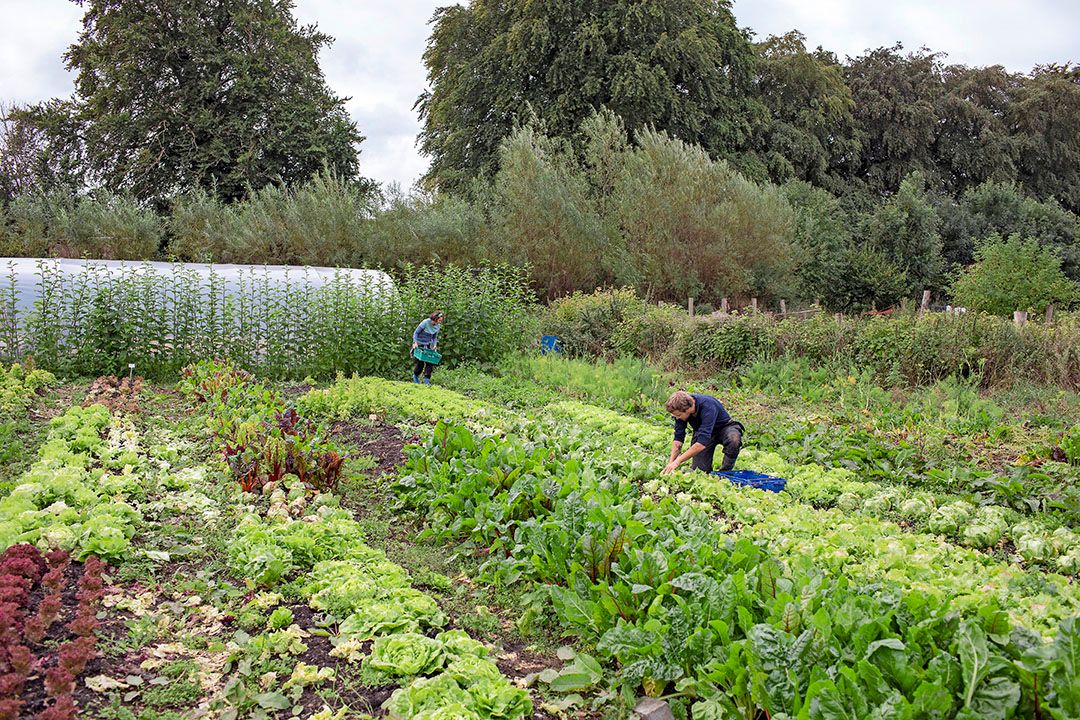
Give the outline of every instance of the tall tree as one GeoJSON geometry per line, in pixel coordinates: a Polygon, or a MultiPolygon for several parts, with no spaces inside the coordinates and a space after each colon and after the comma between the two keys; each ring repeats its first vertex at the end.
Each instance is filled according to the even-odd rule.
{"type": "Polygon", "coordinates": [[[1030,193],[1041,199],[1055,198],[1071,211],[1080,213],[1080,66],[1068,64],[1037,67],[1015,94],[1008,113],[1008,122],[1014,137],[1020,181],[1030,193]]]}
{"type": "Polygon", "coordinates": [[[1080,217],[1064,208],[1054,199],[1043,202],[1024,194],[1021,188],[1015,184],[999,183],[989,181],[964,192],[956,202],[946,198],[940,202],[938,213],[942,220],[942,234],[946,261],[952,264],[966,265],[974,262],[973,251],[977,244],[994,233],[1006,238],[1015,234],[1023,238],[1033,239],[1060,257],[1062,270],[1072,279],[1080,281],[1080,217]]]}
{"type": "Polygon", "coordinates": [[[33,106],[16,106],[0,107],[0,201],[11,201],[17,196],[33,193],[48,193],[55,190],[73,194],[83,188],[85,159],[77,128],[71,116],[70,104],[63,101],[53,101],[33,106]]]}
{"type": "Polygon", "coordinates": [[[494,244],[500,256],[515,263],[532,267],[537,289],[546,297],[551,298],[582,288],[592,288],[611,279],[603,274],[607,265],[608,239],[600,218],[590,203],[588,183],[559,139],[548,138],[528,126],[514,132],[502,145],[500,169],[495,178],[493,217],[496,230],[494,244]]]}
{"type": "Polygon", "coordinates": [[[530,0],[472,0],[467,7],[458,5],[437,10],[424,59],[430,86],[415,104],[424,123],[420,138],[422,150],[433,159],[427,180],[444,189],[462,189],[473,177],[496,172],[499,144],[515,127],[535,114],[548,134],[557,137],[573,137],[587,117],[604,106],[622,118],[629,133],[649,126],[691,143],[702,145],[715,156],[734,156],[746,146],[764,110],[752,94],[754,51],[746,33],[736,26],[730,0],[562,0],[558,2],[534,2],[530,0]]]}
{"type": "Polygon", "coordinates": [[[1010,138],[1007,119],[1013,95],[1022,84],[1023,76],[1007,72],[1002,66],[979,68],[954,65],[943,70],[943,92],[939,98],[937,112],[939,120],[933,146],[933,153],[938,183],[947,194],[955,196],[986,181],[1008,182],[1016,179],[1015,146],[1010,138]]]}
{"type": "Polygon", "coordinates": [[[74,0],[85,8],[82,33],[65,55],[68,69],[77,73],[74,117],[80,125],[89,168],[98,182],[110,190],[129,193],[140,199],[162,200],[186,189],[204,188],[224,199],[234,199],[268,184],[302,182],[325,168],[348,180],[358,176],[357,146],[363,139],[344,109],[345,100],[328,89],[316,57],[333,40],[313,26],[297,26],[291,0],[74,0]]]}
{"type": "Polygon", "coordinates": [[[865,219],[863,233],[869,247],[882,252],[886,258],[906,274],[909,294],[940,285],[943,266],[942,240],[939,232],[940,219],[927,194],[923,176],[916,171],[903,180],[897,193],[865,219]]]}
{"type": "Polygon", "coordinates": [[[618,226],[636,262],[641,285],[648,295],[676,301],[691,296],[706,302],[716,302],[725,297],[755,293],[760,297],[775,297],[786,283],[791,263],[791,238],[795,214],[778,188],[769,184],[760,185],[744,178],[725,162],[712,160],[701,147],[689,145],[659,132],[647,130],[636,134],[637,146],[629,152],[613,194],[618,226]]]}
{"type": "Polygon", "coordinates": [[[796,30],[781,36],[773,36],[757,46],[761,56],[757,76],[758,89],[769,112],[769,120],[756,145],[756,150],[763,158],[771,179],[778,184],[793,179],[806,181],[834,192],[840,189],[859,161],[861,148],[851,92],[844,80],[842,68],[832,54],[820,49],[814,52],[807,52],[804,36],[796,30]]]}
{"type": "Polygon", "coordinates": [[[938,127],[937,103],[942,91],[941,69],[939,56],[924,49],[914,53],[903,54],[902,45],[898,44],[890,48],[879,48],[849,62],[845,69],[845,78],[851,90],[855,105],[854,113],[862,131],[862,153],[856,176],[872,194],[886,195],[896,191],[903,179],[913,172],[920,171],[929,177],[934,176],[934,159],[931,151],[938,127]]]}

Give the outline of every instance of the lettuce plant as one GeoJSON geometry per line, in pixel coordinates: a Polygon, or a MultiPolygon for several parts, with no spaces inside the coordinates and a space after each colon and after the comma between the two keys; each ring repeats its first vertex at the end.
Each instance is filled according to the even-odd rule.
{"type": "Polygon", "coordinates": [[[364,665],[374,670],[393,676],[414,676],[427,674],[443,666],[445,658],[442,644],[437,640],[414,633],[401,633],[377,638],[373,644],[370,655],[364,660],[364,665]]]}

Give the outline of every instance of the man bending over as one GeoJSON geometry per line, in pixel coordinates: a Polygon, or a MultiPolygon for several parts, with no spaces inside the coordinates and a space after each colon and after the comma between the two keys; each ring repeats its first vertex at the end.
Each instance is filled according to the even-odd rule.
{"type": "Polygon", "coordinates": [[[739,453],[744,429],[741,423],[734,421],[720,402],[715,398],[709,395],[676,391],[668,400],[664,408],[675,418],[674,438],[669,462],[663,471],[663,475],[671,473],[688,460],[692,460],[692,467],[696,470],[712,472],[714,452],[718,445],[722,446],[724,458],[720,470],[727,471],[733,468],[739,453]],[[692,444],[688,450],[681,453],[685,438],[687,423],[693,430],[692,444]]]}

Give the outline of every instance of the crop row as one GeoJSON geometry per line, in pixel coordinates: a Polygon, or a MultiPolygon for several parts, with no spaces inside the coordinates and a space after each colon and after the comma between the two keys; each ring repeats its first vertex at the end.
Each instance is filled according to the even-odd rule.
{"type": "MultiPolygon", "coordinates": [[[[876,518],[901,520],[916,538],[925,533],[944,536],[977,550],[1013,544],[1013,560],[1043,567],[1070,575],[1080,573],[1080,535],[1065,527],[1058,527],[1039,516],[1023,517],[1010,509],[992,505],[978,505],[955,496],[918,491],[902,485],[887,486],[855,480],[852,472],[841,468],[824,468],[818,465],[792,465],[774,453],[746,450],[741,463],[762,472],[771,472],[788,479],[787,491],[797,499],[816,508],[836,508],[846,513],[860,513],[881,537],[894,536],[900,527],[890,522],[875,523],[876,518]]],[[[646,463],[665,454],[672,438],[666,429],[607,410],[573,402],[563,402],[546,406],[544,415],[560,417],[603,438],[617,438],[622,451],[646,463]]],[[[835,526],[836,517],[816,514],[808,508],[809,517],[821,522],[822,528],[835,526]]],[[[929,547],[938,544],[931,537],[924,544],[929,547]]],[[[758,519],[758,515],[750,511],[749,519],[758,519]]]]}
{"type": "MultiPolygon", "coordinates": [[[[622,641],[605,635],[667,594],[681,610],[680,592],[633,580],[642,568],[659,569],[669,582],[673,556],[647,557],[650,543],[676,543],[675,557],[694,559],[687,572],[705,572],[710,554],[703,546],[677,546],[707,532],[707,547],[730,548],[735,539],[709,522],[679,532],[661,524],[692,511],[666,500],[658,517],[637,489],[622,481],[624,462],[648,460],[669,437],[659,428],[574,402],[544,406],[535,422],[520,424],[537,445],[478,438],[464,428],[438,426],[433,440],[411,461],[397,493],[426,514],[434,536],[487,545],[500,563],[487,569],[492,580],[508,584],[527,578],[547,588],[561,621],[595,640],[623,665],[623,677],[640,680],[644,689],[700,693],[686,678],[714,664],[697,654],[679,672],[656,658],[679,647],[692,648],[700,639],[672,633],[675,625],[659,621],[622,641]],[[623,574],[614,584],[597,580],[619,567],[623,574]],[[648,533],[651,522],[662,528],[648,533]]],[[[917,715],[953,716],[952,698],[963,698],[965,717],[980,717],[974,700],[982,691],[977,686],[928,688],[926,675],[918,682],[906,673],[921,663],[928,674],[931,659],[950,657],[965,669],[985,661],[1018,683],[1015,689],[987,701],[980,709],[995,717],[1036,700],[1047,709],[1037,683],[1020,657],[1043,642],[1024,625],[1058,636],[1056,653],[1072,642],[1079,605],[1075,586],[1059,576],[1028,573],[929,536],[903,532],[891,523],[788,503],[781,498],[684,474],[686,487],[720,507],[740,536],[761,537],[773,553],[766,592],[791,588],[789,620],[806,609],[822,620],[852,617],[851,608],[829,605],[821,615],[804,588],[823,589],[822,604],[851,595],[873,608],[851,626],[885,617],[884,637],[870,637],[858,651],[834,646],[839,657],[865,657],[873,642],[901,656],[875,659],[872,665],[899,663],[906,675],[888,692],[836,688],[828,702],[847,703],[851,716],[867,716],[866,705],[887,701],[890,691],[921,692],[921,700],[889,701],[917,715]],[[928,626],[943,625],[933,648],[923,648],[928,626]],[[936,708],[915,705],[937,694],[944,704],[936,708]],[[966,618],[958,627],[956,609],[966,618]]],[[[476,428],[477,421],[507,423],[505,412],[481,413],[475,402],[445,391],[368,379],[348,381],[316,395],[316,406],[360,414],[390,411],[424,421],[447,416],[476,428]]],[[[740,617],[749,647],[729,658],[730,678],[719,672],[709,679],[725,690],[723,703],[732,700],[731,688],[742,688],[758,703],[799,659],[790,653],[806,651],[809,640],[796,633],[774,644],[760,639],[769,633],[740,617]],[[768,654],[779,677],[766,672],[756,694],[738,668],[766,667],[768,654]]],[[[816,702],[809,690],[781,698],[794,713],[816,702]]],[[[851,680],[872,670],[837,667],[827,677],[851,680]]],[[[1064,696],[1068,690],[1071,668],[1059,676],[1064,696]]],[[[796,676],[795,688],[808,689],[814,681],[796,676]]],[[[727,567],[712,578],[720,584],[733,574],[727,567]]],[[[1002,691],[1012,682],[1004,676],[990,683],[1002,691]]],[[[690,595],[702,590],[687,581],[690,595]]],[[[985,671],[967,677],[985,680],[985,671]]],[[[744,544],[734,554],[750,553],[744,544]]],[[[746,715],[746,704],[733,709],[746,715]]],[[[711,585],[704,595],[718,594],[711,585]]]]}
{"type": "Polygon", "coordinates": [[[1070,649],[1080,637],[1075,619],[1063,621],[1052,644],[1013,622],[992,600],[966,608],[961,619],[948,597],[897,592],[897,583],[863,584],[820,568],[806,556],[792,555],[784,562],[737,532],[737,523],[716,522],[701,504],[643,496],[638,485],[547,447],[507,437],[477,435],[465,427],[439,422],[430,441],[412,449],[394,492],[404,506],[423,513],[433,539],[483,547],[491,554],[481,573],[493,583],[525,588],[523,622],[552,611],[561,627],[595,644],[601,659],[618,666],[617,682],[627,688],[692,704],[694,717],[754,717],[762,710],[771,717],[833,718],[838,717],[1022,717],[1036,708],[1062,719],[1079,708],[1070,649]]]}
{"type": "Polygon", "coordinates": [[[14,364],[10,366],[0,365],[0,413],[5,419],[24,413],[29,407],[38,393],[56,383],[56,379],[52,374],[40,369],[34,368],[31,362],[26,365],[14,364]]]}
{"type": "MultiPolygon", "coordinates": [[[[802,503],[792,504],[788,495],[772,496],[735,489],[726,481],[706,482],[706,477],[696,473],[679,480],[684,491],[712,503],[744,526],[744,533],[773,542],[780,555],[805,554],[837,574],[845,574],[867,583],[887,579],[913,592],[929,591],[944,597],[992,597],[1018,621],[1051,635],[1060,620],[1080,613],[1080,589],[1066,578],[1055,574],[1023,570],[984,553],[960,547],[934,535],[907,531],[891,521],[830,509],[818,509],[802,503]]],[[[607,474],[642,481],[655,492],[675,487],[658,479],[658,458],[665,456],[670,443],[669,430],[612,411],[572,401],[548,404],[526,417],[501,409],[485,408],[481,402],[438,387],[418,386],[372,378],[354,378],[308,394],[302,402],[310,411],[342,417],[380,413],[427,423],[442,418],[482,431],[489,427],[515,432],[607,474]]],[[[828,470],[829,477],[845,477],[842,470],[828,470]]]]}
{"type": "Polygon", "coordinates": [[[36,716],[36,720],[75,720],[77,708],[73,696],[76,679],[97,655],[97,612],[103,593],[103,564],[92,555],[79,567],[73,567],[66,552],[53,550],[44,556],[34,545],[19,544],[8,547],[0,556],[0,636],[0,720],[16,720],[22,716],[27,697],[34,682],[42,683],[47,704],[36,716]],[[63,596],[72,582],[77,587],[75,608],[64,608],[63,596]]]}
{"type": "Polygon", "coordinates": [[[101,404],[85,408],[75,407],[51,421],[46,442],[40,447],[38,459],[21,477],[12,492],[0,501],[0,548],[19,543],[33,543],[45,549],[73,550],[78,558],[94,555],[106,561],[116,561],[126,554],[140,516],[139,511],[125,500],[141,491],[142,483],[138,472],[149,460],[138,448],[137,435],[127,422],[113,416],[101,404]]]}
{"type": "Polygon", "coordinates": [[[792,466],[776,454],[748,451],[744,461],[759,471],[775,473],[788,479],[787,490],[796,498],[815,507],[835,507],[847,513],[858,512],[868,516],[897,520],[917,529],[946,537],[977,549],[1000,547],[1010,543],[1014,546],[1014,560],[1047,567],[1069,575],[1080,573],[1080,536],[1065,526],[1055,528],[1037,518],[1025,518],[1012,510],[992,505],[978,506],[969,501],[900,486],[884,487],[876,483],[854,480],[852,472],[841,469],[827,469],[812,465],[792,466]]]}
{"type": "MultiPolygon", "coordinates": [[[[511,685],[488,655],[488,648],[459,630],[446,630],[447,618],[432,597],[412,587],[408,572],[365,543],[363,530],[330,490],[323,457],[333,456],[339,473],[341,457],[322,428],[288,409],[279,395],[228,365],[205,363],[188,371],[184,389],[206,403],[208,424],[230,475],[247,491],[241,497],[241,517],[228,548],[230,569],[262,592],[250,603],[247,612],[268,612],[281,598],[274,588],[302,598],[323,616],[323,624],[337,628],[332,656],[359,663],[366,682],[373,685],[403,683],[384,704],[392,719],[516,720],[531,716],[532,706],[528,693],[511,685]],[[258,462],[238,466],[232,459],[244,453],[258,462]],[[266,459],[281,458],[284,469],[266,459]]],[[[271,632],[251,638],[236,648],[232,662],[235,672],[228,698],[237,711],[290,706],[294,699],[283,693],[269,695],[257,691],[258,679],[280,659],[303,653],[305,632],[293,624],[290,610],[281,606],[269,614],[271,632]]],[[[310,667],[294,670],[286,691],[324,680],[332,670],[310,667]]]]}
{"type": "MultiPolygon", "coordinates": [[[[1080,535],[1039,515],[1024,517],[1010,509],[992,505],[978,505],[953,495],[920,491],[901,485],[886,486],[855,480],[853,472],[840,468],[825,468],[815,464],[793,465],[776,454],[749,449],[741,455],[741,465],[788,478],[787,490],[793,497],[815,508],[836,508],[846,513],[858,513],[883,536],[893,536],[901,527],[891,522],[876,523],[877,519],[904,522],[904,531],[915,536],[940,535],[969,547],[983,550],[1012,545],[1011,560],[1072,575],[1080,573],[1080,535]]],[[[665,456],[672,438],[666,429],[604,409],[573,402],[563,402],[546,406],[544,415],[562,418],[576,427],[595,434],[601,443],[610,438],[619,438],[608,459],[621,455],[633,470],[632,475],[655,477],[656,458],[665,456]]],[[[821,527],[831,527],[836,518],[820,515],[808,508],[811,517],[821,521],[821,527]]],[[[925,541],[932,546],[938,544],[933,537],[925,541]]],[[[751,512],[750,519],[759,517],[751,512]]]]}

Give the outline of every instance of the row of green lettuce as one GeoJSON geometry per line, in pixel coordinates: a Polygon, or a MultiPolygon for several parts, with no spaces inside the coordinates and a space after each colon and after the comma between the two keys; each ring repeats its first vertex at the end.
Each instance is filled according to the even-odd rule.
{"type": "MultiPolygon", "coordinates": [[[[1018,623],[993,599],[956,606],[951,597],[911,592],[884,577],[871,584],[820,568],[807,554],[774,555],[743,535],[736,520],[716,520],[705,504],[643,494],[616,463],[594,462],[596,454],[574,452],[573,446],[520,439],[439,422],[428,443],[412,449],[394,492],[404,507],[423,513],[432,539],[487,549],[490,559],[480,571],[488,581],[524,590],[522,623],[552,611],[561,626],[594,644],[600,657],[618,668],[612,679],[626,692],[667,697],[702,718],[751,717],[764,710],[771,718],[1003,718],[1029,716],[1037,706],[1054,718],[1072,717],[1080,707],[1075,648],[1080,640],[1080,625],[1073,617],[1062,621],[1053,642],[1018,623]]],[[[441,396],[455,412],[468,408],[468,400],[444,391],[386,385],[384,402],[424,406],[441,396]]],[[[308,398],[309,405],[332,405],[335,392],[349,395],[349,383],[308,398]]],[[[750,499],[755,491],[732,490],[750,499]]]]}
{"type": "MultiPolygon", "coordinates": [[[[812,464],[854,470],[862,479],[969,495],[979,504],[998,504],[1026,515],[1045,513],[1061,524],[1075,524],[1080,518],[1080,488],[1075,487],[1076,465],[1080,463],[1080,425],[1068,428],[1069,409],[1077,407],[1061,398],[1047,398],[1055,409],[1014,416],[999,402],[984,398],[970,382],[948,379],[906,396],[903,402],[862,372],[810,367],[803,361],[759,362],[746,369],[739,377],[692,382],[690,386],[715,394],[718,383],[726,402],[730,400],[750,428],[747,444],[775,452],[792,465],[812,464]],[[1015,445],[1027,462],[1001,467],[990,461],[990,455],[1000,458],[1002,446],[1015,445]],[[808,405],[795,417],[789,414],[795,397],[808,405]]],[[[666,423],[666,416],[660,410],[675,381],[638,362],[623,360],[608,365],[547,356],[511,357],[494,370],[498,378],[474,368],[459,368],[440,376],[441,385],[523,411],[537,405],[573,399],[666,423]]]]}
{"type": "Polygon", "coordinates": [[[46,440],[39,449],[38,458],[20,478],[10,493],[0,501],[0,549],[25,541],[46,549],[58,548],[73,552],[79,560],[93,554],[111,564],[126,559],[131,552],[130,543],[142,515],[130,501],[142,494],[142,473],[154,460],[169,455],[166,447],[153,447],[148,453],[138,443],[138,434],[129,422],[114,416],[101,404],[85,408],[75,407],[50,421],[46,440]]]}
{"type": "MultiPolygon", "coordinates": [[[[989,504],[977,505],[970,499],[950,494],[929,492],[901,485],[886,485],[856,480],[853,472],[842,468],[827,468],[814,464],[793,465],[774,453],[748,450],[741,455],[741,464],[761,472],[772,473],[788,480],[787,490],[796,498],[816,508],[837,508],[847,515],[857,513],[873,524],[874,519],[897,520],[916,537],[927,533],[943,536],[975,549],[996,549],[1013,561],[1072,575],[1080,574],[1080,535],[1043,514],[1024,516],[1011,509],[989,504]],[[1011,552],[1003,549],[1011,545],[1011,552]]],[[[644,463],[664,457],[670,447],[670,430],[607,410],[572,402],[564,402],[546,406],[545,415],[565,418],[570,423],[593,432],[599,437],[618,438],[617,444],[644,463]]],[[[897,526],[890,522],[879,523],[883,534],[892,535],[897,526]]],[[[811,511],[811,516],[832,523],[834,518],[811,511]]]]}
{"type": "MultiPolygon", "coordinates": [[[[394,720],[520,720],[533,714],[528,692],[512,685],[495,664],[486,646],[459,630],[445,629],[449,620],[432,597],[413,587],[407,571],[387,559],[384,552],[365,543],[363,528],[332,492],[320,492],[288,472],[281,479],[263,485],[260,494],[241,493],[240,518],[228,548],[229,568],[262,592],[249,610],[270,609],[283,595],[299,597],[320,614],[321,624],[334,629],[332,657],[359,664],[365,683],[376,686],[400,684],[383,707],[394,720]]],[[[206,399],[207,427],[219,448],[228,456],[227,427],[236,422],[244,423],[263,415],[282,419],[288,409],[282,397],[274,390],[220,364],[205,363],[193,369],[183,387],[191,396],[206,399]]],[[[257,679],[261,673],[251,670],[252,659],[271,668],[274,656],[294,654],[304,636],[291,626],[238,644],[232,665],[246,678],[257,679]]],[[[243,692],[244,680],[236,676],[227,693],[241,710],[283,703],[291,698],[243,692]]],[[[318,682],[317,669],[308,681],[318,682]]]]}
{"type": "Polygon", "coordinates": [[[39,393],[56,384],[56,379],[51,373],[34,367],[32,363],[25,365],[16,363],[9,366],[0,364],[0,415],[5,418],[11,418],[25,413],[39,393]]]}
{"type": "MultiPolygon", "coordinates": [[[[1049,635],[1061,620],[1080,613],[1080,589],[1069,578],[1050,572],[1024,569],[983,552],[961,547],[935,535],[910,531],[891,521],[835,509],[821,509],[790,501],[790,496],[772,497],[759,493],[723,492],[731,487],[725,482],[706,484],[699,474],[682,489],[689,495],[695,493],[740,522],[744,533],[774,542],[798,543],[800,553],[807,554],[816,562],[862,582],[877,582],[885,578],[914,592],[928,592],[976,604],[983,596],[991,596],[1018,620],[1049,635]]],[[[343,379],[329,389],[313,391],[301,400],[308,412],[339,417],[360,416],[376,413],[423,422],[444,418],[483,432],[515,431],[538,444],[550,447],[608,473],[641,482],[654,491],[670,492],[673,487],[657,475],[670,443],[670,430],[599,408],[569,401],[542,405],[530,417],[440,388],[421,387],[373,378],[343,379]]],[[[808,473],[819,472],[815,466],[806,467],[808,473]]],[[[1054,532],[1042,529],[1051,538],[1054,532]]]]}
{"type": "MultiPolygon", "coordinates": [[[[289,485],[270,492],[268,508],[255,503],[244,506],[228,553],[232,571],[262,587],[280,584],[287,576],[293,579],[292,589],[338,626],[335,652],[370,669],[369,682],[403,683],[386,705],[391,717],[513,720],[532,714],[528,693],[512,686],[489,658],[487,647],[452,629],[426,637],[447,623],[432,598],[412,588],[404,570],[364,543],[360,527],[330,494],[313,494],[292,476],[285,476],[289,485]]],[[[175,468],[180,459],[175,442],[161,442],[148,446],[130,419],[112,415],[105,406],[73,407],[51,421],[39,457],[0,504],[0,548],[23,542],[73,551],[80,560],[92,554],[117,566],[139,555],[163,560],[168,554],[131,544],[136,532],[146,532],[148,523],[193,513],[206,522],[220,522],[219,502],[206,493],[205,473],[175,468]]],[[[241,692],[245,684],[237,679],[253,666],[290,672],[291,693],[326,679],[326,674],[289,658],[301,648],[304,631],[292,622],[280,623],[274,619],[268,631],[230,643],[230,667],[247,669],[234,674],[221,702],[241,717],[285,709],[286,693],[241,692]]],[[[253,409],[248,404],[237,410],[246,415],[253,409]]],[[[252,395],[235,394],[247,404],[252,395]]],[[[273,593],[261,593],[255,606],[273,593]]]]}

